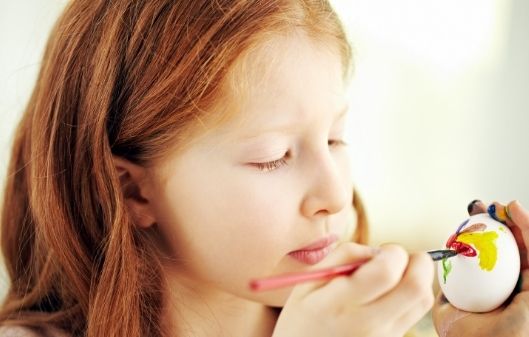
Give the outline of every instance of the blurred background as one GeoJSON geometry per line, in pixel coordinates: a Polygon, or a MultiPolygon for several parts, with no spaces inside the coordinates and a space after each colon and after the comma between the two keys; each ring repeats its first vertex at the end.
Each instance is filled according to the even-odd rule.
{"type": "Polygon", "coordinates": [[[392,241],[404,244],[411,250],[436,248],[443,245],[450,232],[466,217],[466,205],[477,197],[485,202],[519,200],[522,204],[529,205],[529,23],[529,2],[524,0],[370,0],[338,0],[333,2],[346,23],[355,52],[356,72],[351,85],[351,148],[357,185],[366,202],[372,225],[372,243],[392,241]]]}
{"type": "MultiPolygon", "coordinates": [[[[333,0],[333,4],[343,19],[354,47],[356,71],[350,87],[351,114],[348,138],[353,161],[356,184],[366,203],[371,225],[371,240],[373,244],[391,241],[401,243],[411,250],[427,250],[441,247],[449,235],[466,216],[466,205],[473,199],[506,202],[516,198],[529,207],[529,133],[526,129],[529,125],[529,2],[524,0],[333,0]]],[[[14,127],[32,90],[47,35],[67,0],[0,0],[0,186],[3,186],[14,127]]],[[[434,336],[429,320],[425,319],[416,329],[419,336],[434,336]]],[[[7,281],[3,276],[0,280],[0,297],[7,281]]]]}

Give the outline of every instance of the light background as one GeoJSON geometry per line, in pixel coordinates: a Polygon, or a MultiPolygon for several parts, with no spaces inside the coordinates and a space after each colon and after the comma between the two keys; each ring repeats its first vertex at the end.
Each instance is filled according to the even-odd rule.
{"type": "Polygon", "coordinates": [[[529,205],[529,133],[527,129],[529,125],[529,2],[524,0],[394,0],[348,1],[334,1],[349,29],[356,54],[356,74],[351,87],[352,110],[351,137],[355,176],[360,190],[366,200],[372,224],[372,242],[396,241],[404,244],[410,249],[429,249],[441,246],[450,233],[466,216],[466,205],[473,199],[507,202],[515,198],[529,205]]]}
{"type": "MultiPolygon", "coordinates": [[[[508,201],[515,198],[529,206],[529,150],[529,110],[529,2],[524,0],[333,0],[344,21],[355,49],[355,75],[351,85],[351,111],[349,140],[357,186],[365,200],[371,222],[372,243],[398,242],[413,250],[423,250],[441,247],[448,235],[466,216],[466,204],[473,199],[508,201]]],[[[66,0],[0,0],[0,187],[4,183],[13,129],[32,90],[46,38],[66,0]]]]}

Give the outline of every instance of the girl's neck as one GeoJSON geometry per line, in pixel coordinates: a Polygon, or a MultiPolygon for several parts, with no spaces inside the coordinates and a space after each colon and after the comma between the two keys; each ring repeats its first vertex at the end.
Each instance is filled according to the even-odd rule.
{"type": "Polygon", "coordinates": [[[187,282],[173,275],[168,277],[169,292],[166,298],[166,303],[164,313],[162,317],[162,325],[167,337],[180,336],[191,336],[196,337],[215,336],[238,337],[267,337],[271,336],[279,313],[277,309],[224,292],[212,288],[202,287],[195,283],[187,282]]]}

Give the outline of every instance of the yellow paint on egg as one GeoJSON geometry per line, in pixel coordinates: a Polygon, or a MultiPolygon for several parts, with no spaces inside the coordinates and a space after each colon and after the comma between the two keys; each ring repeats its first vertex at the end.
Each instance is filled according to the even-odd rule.
{"type": "Polygon", "coordinates": [[[487,271],[491,271],[494,267],[496,263],[497,259],[497,248],[495,242],[499,235],[494,231],[488,231],[486,232],[478,232],[462,233],[457,237],[457,241],[464,243],[473,245],[478,252],[479,264],[480,268],[487,271]]]}

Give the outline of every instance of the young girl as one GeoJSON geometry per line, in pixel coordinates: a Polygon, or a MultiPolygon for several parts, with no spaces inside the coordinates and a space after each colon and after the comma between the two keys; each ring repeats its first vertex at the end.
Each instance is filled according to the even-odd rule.
{"type": "MultiPolygon", "coordinates": [[[[354,194],[343,136],[346,106],[345,89],[351,66],[351,51],[336,16],[326,1],[277,1],[72,0],[56,25],[47,47],[39,79],[16,134],[2,212],[2,249],[11,284],[0,314],[4,336],[128,336],[272,336],[276,337],[345,336],[401,336],[432,307],[432,263],[426,254],[407,254],[400,246],[386,245],[379,248],[366,247],[366,226],[360,199],[354,194]],[[252,292],[247,283],[254,278],[367,260],[355,274],[267,292],[252,292]]],[[[529,228],[527,212],[514,206],[512,218],[529,228]]]]}

